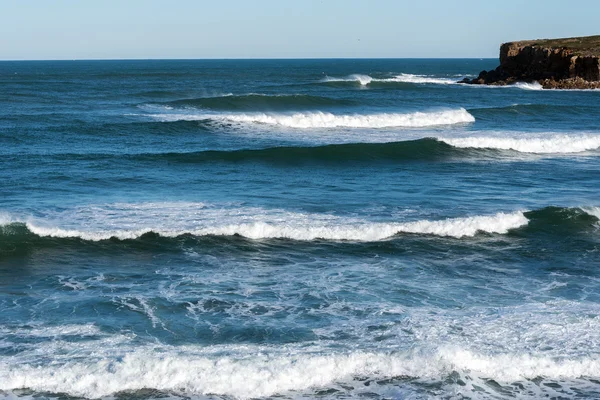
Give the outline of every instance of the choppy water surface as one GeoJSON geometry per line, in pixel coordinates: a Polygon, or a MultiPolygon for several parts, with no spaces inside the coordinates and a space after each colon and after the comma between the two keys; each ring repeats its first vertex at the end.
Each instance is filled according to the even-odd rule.
{"type": "Polygon", "coordinates": [[[461,85],[454,82],[494,66],[496,60],[240,60],[206,61],[0,62],[0,371],[0,398],[107,399],[204,398],[292,398],[471,399],[600,397],[600,91],[547,91],[529,83],[500,88],[461,85]]]}

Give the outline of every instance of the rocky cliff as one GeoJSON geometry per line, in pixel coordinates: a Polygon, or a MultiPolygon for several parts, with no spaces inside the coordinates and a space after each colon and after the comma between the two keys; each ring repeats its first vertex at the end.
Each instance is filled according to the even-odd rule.
{"type": "Polygon", "coordinates": [[[500,50],[500,66],[490,71],[482,71],[476,79],[464,79],[462,83],[477,84],[504,85],[520,81],[531,82],[537,81],[545,88],[573,89],[578,88],[600,88],[600,36],[513,42],[502,44],[500,50]]]}

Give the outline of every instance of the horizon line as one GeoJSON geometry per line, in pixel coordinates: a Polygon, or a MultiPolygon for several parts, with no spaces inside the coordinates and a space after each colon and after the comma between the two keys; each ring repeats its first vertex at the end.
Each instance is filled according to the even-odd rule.
{"type": "Polygon", "coordinates": [[[234,57],[226,57],[218,58],[213,58],[79,58],[33,59],[0,59],[0,62],[26,62],[63,61],[229,61],[240,60],[240,61],[263,60],[487,60],[496,59],[499,57],[256,57],[252,58],[234,57]]]}

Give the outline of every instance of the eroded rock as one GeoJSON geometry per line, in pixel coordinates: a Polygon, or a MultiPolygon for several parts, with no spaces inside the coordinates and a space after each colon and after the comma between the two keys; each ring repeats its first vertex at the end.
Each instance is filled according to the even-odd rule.
{"type": "Polygon", "coordinates": [[[588,37],[527,41],[505,43],[500,46],[500,66],[494,70],[481,72],[476,79],[465,79],[460,83],[498,85],[505,85],[517,82],[538,82],[546,89],[593,89],[600,88],[600,36],[592,36],[588,37]]]}

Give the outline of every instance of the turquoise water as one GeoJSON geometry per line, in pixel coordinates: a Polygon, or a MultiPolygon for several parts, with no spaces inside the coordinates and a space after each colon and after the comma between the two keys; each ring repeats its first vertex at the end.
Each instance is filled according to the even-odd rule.
{"type": "Polygon", "coordinates": [[[496,66],[497,60],[233,60],[229,61],[136,61],[0,62],[0,398],[94,398],[115,399],[196,398],[292,398],[471,399],[600,397],[600,152],[600,91],[546,91],[531,83],[499,88],[455,84],[462,78],[496,66]]]}

